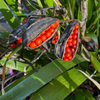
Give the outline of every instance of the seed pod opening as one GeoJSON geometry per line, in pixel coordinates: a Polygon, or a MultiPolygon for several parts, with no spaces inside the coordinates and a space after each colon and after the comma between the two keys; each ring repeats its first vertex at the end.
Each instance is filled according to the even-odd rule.
{"type": "Polygon", "coordinates": [[[52,40],[52,44],[55,44],[58,40],[58,34],[57,32],[52,40]]]}
{"type": "Polygon", "coordinates": [[[15,48],[16,46],[21,44],[22,42],[22,37],[21,37],[13,43],[10,43],[11,48],[15,48]]]}
{"type": "Polygon", "coordinates": [[[9,40],[8,41],[9,43],[13,43],[21,37],[22,37],[27,29],[31,24],[35,22],[35,20],[29,20],[23,23],[23,24],[19,26],[15,29],[13,30],[9,36],[9,40]]]}
{"type": "Polygon", "coordinates": [[[82,43],[85,48],[89,51],[94,52],[96,51],[96,45],[93,39],[87,36],[86,36],[82,38],[82,43]]]}
{"type": "Polygon", "coordinates": [[[23,42],[26,41],[27,41],[27,44],[28,48],[33,49],[38,47],[42,45],[53,37],[55,34],[59,25],[59,20],[55,18],[53,18],[47,17],[49,18],[44,18],[36,22],[31,26],[29,28],[26,32],[24,36],[23,37],[23,42]],[[26,39],[28,40],[25,40],[25,36],[26,34],[28,38],[26,39]],[[32,37],[29,36],[30,34],[31,36],[32,37]],[[38,27],[35,27],[36,26],[38,27]]]}
{"type": "Polygon", "coordinates": [[[79,38],[79,26],[77,21],[74,21],[70,23],[69,24],[65,29],[61,37],[58,41],[55,46],[54,54],[59,58],[62,60],[67,61],[65,62],[73,60],[73,58],[74,58],[77,51],[79,38]]]}

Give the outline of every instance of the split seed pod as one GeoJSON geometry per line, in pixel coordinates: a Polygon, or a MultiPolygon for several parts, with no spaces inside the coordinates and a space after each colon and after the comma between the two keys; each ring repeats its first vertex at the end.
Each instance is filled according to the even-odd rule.
{"type": "Polygon", "coordinates": [[[42,45],[48,41],[53,37],[54,37],[55,34],[59,25],[59,20],[56,18],[46,17],[48,18],[44,18],[38,21],[37,21],[29,26],[26,31],[22,38],[22,42],[25,44],[23,44],[25,48],[26,44],[28,48],[32,49],[40,47],[42,45]]]}
{"type": "Polygon", "coordinates": [[[55,46],[54,54],[59,58],[62,60],[67,61],[65,62],[73,60],[73,58],[74,58],[77,51],[79,38],[79,26],[77,21],[74,21],[70,23],[69,24],[65,29],[61,37],[57,42],[55,46]]]}
{"type": "Polygon", "coordinates": [[[85,48],[89,51],[94,52],[96,51],[96,45],[94,41],[91,37],[86,36],[82,38],[82,43],[85,48]]]}

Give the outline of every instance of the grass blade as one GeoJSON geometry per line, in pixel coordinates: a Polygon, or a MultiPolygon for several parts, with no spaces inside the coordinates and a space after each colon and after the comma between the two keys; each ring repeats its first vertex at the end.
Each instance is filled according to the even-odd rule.
{"type": "Polygon", "coordinates": [[[100,73],[100,64],[96,58],[97,57],[94,57],[92,53],[90,53],[91,55],[91,59],[90,60],[94,68],[100,73]]]}
{"type": "Polygon", "coordinates": [[[76,100],[86,100],[85,97],[85,96],[81,89],[76,89],[75,92],[75,96],[76,100]]]}
{"type": "Polygon", "coordinates": [[[10,26],[14,29],[19,25],[18,21],[16,19],[13,15],[8,7],[4,1],[5,0],[0,0],[0,10],[4,16],[5,18],[8,22],[10,26]]]}
{"type": "Polygon", "coordinates": [[[50,81],[56,77],[70,68],[77,64],[85,61],[81,56],[77,55],[76,56],[73,61],[67,62],[67,63],[63,61],[62,61],[59,59],[57,59],[50,63],[40,69],[38,73],[35,73],[30,76],[18,84],[13,88],[6,93],[1,97],[0,98],[2,100],[6,100],[4,99],[9,100],[21,100],[32,93],[33,92],[34,92],[43,86],[50,81]]]}
{"type": "Polygon", "coordinates": [[[80,70],[77,71],[79,71],[83,74],[96,85],[99,90],[100,90],[100,84],[89,76],[84,72],[80,70]]]}
{"type": "Polygon", "coordinates": [[[73,91],[82,83],[86,80],[86,76],[85,78],[84,75],[81,74],[74,68],[70,70],[65,72],[59,76],[50,83],[48,84],[35,94],[30,100],[62,100],[67,96],[73,91]]]}
{"type": "Polygon", "coordinates": [[[49,6],[53,6],[53,2],[54,4],[53,0],[46,0],[46,4],[49,6]]]}
{"type": "Polygon", "coordinates": [[[84,89],[82,89],[82,90],[84,94],[88,100],[95,100],[95,99],[88,90],[84,89]]]}

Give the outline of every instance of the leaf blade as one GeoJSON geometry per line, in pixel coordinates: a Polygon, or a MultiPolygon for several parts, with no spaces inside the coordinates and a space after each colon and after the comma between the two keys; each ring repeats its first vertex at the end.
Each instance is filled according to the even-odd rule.
{"type": "Polygon", "coordinates": [[[4,16],[5,18],[8,22],[10,26],[14,29],[19,25],[18,21],[16,19],[12,14],[10,10],[4,1],[5,0],[0,0],[0,10],[4,16]]]}
{"type": "Polygon", "coordinates": [[[43,86],[45,85],[43,84],[45,84],[53,79],[59,75],[67,70],[73,66],[77,64],[85,61],[81,56],[77,55],[76,56],[73,61],[67,62],[67,63],[63,61],[62,61],[59,59],[57,59],[50,63],[40,69],[38,73],[35,73],[30,76],[18,84],[13,88],[6,93],[6,94],[1,97],[0,98],[0,99],[4,100],[2,99],[11,100],[20,100],[24,98],[33,92],[34,92],[43,86]],[[8,97],[9,95],[9,99],[8,97]]]}
{"type": "Polygon", "coordinates": [[[78,71],[74,68],[70,70],[65,72],[52,81],[50,84],[48,84],[35,94],[31,99],[32,100],[62,100],[67,96],[73,91],[77,88],[75,87],[78,87],[81,83],[85,81],[86,79],[84,76],[84,75],[78,73],[78,71]],[[53,95],[54,94],[56,95],[53,95]]]}

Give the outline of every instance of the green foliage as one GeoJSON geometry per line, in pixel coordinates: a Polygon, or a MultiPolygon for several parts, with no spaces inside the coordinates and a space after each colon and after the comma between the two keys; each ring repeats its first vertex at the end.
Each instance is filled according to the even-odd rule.
{"type": "Polygon", "coordinates": [[[14,29],[19,25],[18,21],[16,19],[14,15],[13,17],[13,15],[8,7],[4,1],[5,0],[0,0],[0,10],[8,22],[10,26],[14,29]]]}
{"type": "MultiPolygon", "coordinates": [[[[98,71],[95,76],[94,78],[100,83],[99,77],[100,78],[99,72],[100,74],[100,64],[98,60],[97,59],[99,50],[99,46],[98,39],[100,34],[99,29],[100,31],[100,10],[99,5],[100,7],[100,1],[92,0],[88,0],[88,16],[86,26],[86,35],[93,38],[97,46],[97,48],[96,52],[92,53],[90,53],[91,57],[90,58],[90,62],[87,61],[77,54],[73,60],[68,62],[61,61],[61,60],[57,58],[53,54],[45,53],[55,60],[51,62],[44,56],[43,56],[36,62],[33,65],[39,69],[39,71],[37,73],[33,71],[31,67],[29,66],[26,71],[28,72],[28,74],[18,79],[7,87],[5,88],[6,94],[0,97],[0,100],[21,100],[33,93],[33,94],[30,100],[81,100],[95,100],[88,90],[82,89],[79,86],[87,79],[84,75],[76,69],[80,69],[86,72],[88,72],[89,75],[94,72],[95,68],[98,71]],[[88,67],[89,63],[93,65],[94,69],[93,69],[89,71],[87,67],[88,67]],[[40,70],[39,68],[41,64],[41,68],[40,70]],[[93,24],[95,26],[92,28],[93,24]],[[74,90],[74,94],[72,93],[74,90]]],[[[15,0],[6,0],[7,4],[3,1],[5,0],[0,0],[0,10],[5,18],[8,22],[10,26],[14,29],[20,24],[17,20],[18,19],[21,23],[25,17],[30,14],[26,14],[22,11],[22,9],[20,13],[18,7],[18,2],[15,0]],[[13,12],[11,12],[11,10],[12,8],[13,12]],[[9,10],[8,4],[10,8],[9,10]]],[[[81,13],[81,9],[79,1],[73,0],[62,0],[61,4],[65,7],[68,12],[68,15],[71,20],[73,14],[75,19],[77,19],[81,21],[82,18],[81,13]]],[[[24,72],[25,63],[18,60],[14,61],[9,59],[16,53],[20,54],[19,53],[19,50],[23,47],[20,44],[17,48],[13,49],[11,53],[0,60],[0,64],[3,66],[7,58],[8,59],[10,60],[6,63],[6,67],[14,69],[20,71],[24,72]]],[[[30,0],[25,0],[25,2],[29,4],[29,7],[33,10],[37,9],[36,5],[41,8],[43,8],[49,6],[54,6],[56,3],[52,0],[37,0],[38,4],[39,5],[35,4],[30,0]]],[[[41,52],[40,48],[38,49],[38,53],[34,50],[25,49],[23,54],[24,58],[30,61],[35,58],[39,56],[41,52]],[[34,58],[33,56],[34,53],[34,58]]],[[[4,31],[0,32],[0,37],[9,39],[8,38],[9,31],[4,31]]],[[[58,13],[56,14],[60,16],[55,16],[61,20],[65,20],[66,18],[61,17],[58,13]]],[[[50,16],[52,12],[52,10],[48,10],[46,16],[50,16]]],[[[58,30],[62,31],[64,29],[63,25],[61,25],[58,30]]],[[[80,54],[81,54],[79,50],[78,52],[80,54]]]]}
{"type": "MultiPolygon", "coordinates": [[[[74,80],[74,82],[70,84],[72,85],[73,83],[73,86],[71,87],[75,86],[74,90],[80,83],[81,81],[81,83],[85,80],[83,79],[87,79],[82,74],[77,71],[76,72],[76,73],[72,73],[75,71],[74,68],[71,73],[71,74],[69,73],[71,72],[67,73],[66,71],[72,67],[77,64],[86,61],[83,58],[78,55],[77,55],[74,60],[67,63],[63,61],[63,63],[61,60],[57,59],[43,67],[43,68],[40,69],[38,73],[34,73],[19,83],[17,83],[17,84],[14,88],[10,89],[13,91],[8,91],[5,95],[0,98],[0,99],[5,100],[3,99],[9,100],[13,100],[13,99],[15,100],[22,99],[29,95],[30,93],[34,92],[46,84],[50,81],[55,78],[61,74],[64,74],[64,77],[68,75],[68,74],[70,75],[71,75],[74,74],[72,78],[74,79],[75,77],[75,75],[77,76],[77,74],[81,74],[78,76],[80,77],[80,81],[75,81],[78,79],[74,80]],[[10,97],[9,94],[12,94],[10,97]],[[77,84],[75,83],[78,82],[77,84]],[[24,93],[23,91],[24,89],[24,93]],[[9,95],[9,99],[8,97],[9,95]],[[66,73],[63,73],[64,72],[66,73]]],[[[69,83],[72,82],[69,77],[72,77],[70,76],[67,78],[69,79],[69,83]]],[[[74,89],[72,88],[72,90],[70,90],[71,88],[69,87],[69,93],[74,89]]],[[[57,80],[59,80],[60,82],[59,76],[57,80]]],[[[62,79],[61,81],[63,82],[62,79]]],[[[77,78],[79,77],[76,77],[77,78]]],[[[59,84],[58,85],[59,87],[59,84]]],[[[13,85],[12,86],[13,88],[13,85]]]]}
{"type": "Polygon", "coordinates": [[[9,5],[16,15],[16,17],[17,17],[22,21],[24,17],[25,19],[25,16],[23,12],[21,10],[21,14],[19,11],[18,6],[18,2],[15,0],[6,0],[7,4],[9,5]]]}

